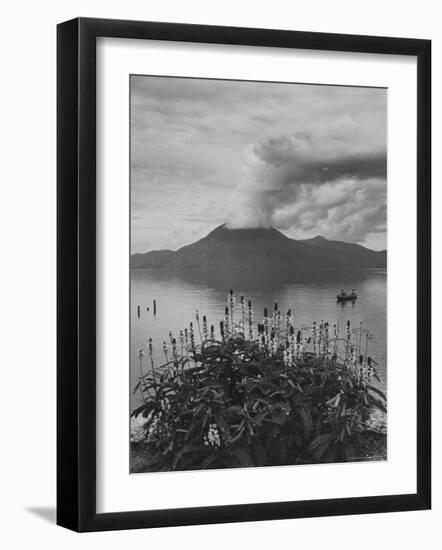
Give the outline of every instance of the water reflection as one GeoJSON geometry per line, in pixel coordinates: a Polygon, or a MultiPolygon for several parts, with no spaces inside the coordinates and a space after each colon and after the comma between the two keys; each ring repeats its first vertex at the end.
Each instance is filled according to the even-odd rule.
{"type": "Polygon", "coordinates": [[[201,284],[216,290],[227,291],[230,287],[241,288],[247,288],[251,290],[264,290],[273,289],[290,284],[308,284],[309,286],[336,285],[334,296],[338,293],[341,287],[350,287],[353,281],[363,281],[375,277],[386,278],[386,270],[377,268],[363,269],[347,269],[333,268],[335,269],[295,270],[231,270],[209,270],[183,269],[179,270],[155,269],[132,269],[132,281],[139,281],[147,279],[153,282],[168,282],[174,284],[201,284]]]}

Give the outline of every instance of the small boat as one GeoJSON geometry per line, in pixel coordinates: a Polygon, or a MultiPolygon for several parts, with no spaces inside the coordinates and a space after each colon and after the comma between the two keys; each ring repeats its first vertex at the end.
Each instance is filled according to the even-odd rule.
{"type": "Polygon", "coordinates": [[[356,292],[355,294],[338,294],[337,296],[337,300],[338,302],[347,301],[354,301],[356,300],[358,296],[356,292]]]}

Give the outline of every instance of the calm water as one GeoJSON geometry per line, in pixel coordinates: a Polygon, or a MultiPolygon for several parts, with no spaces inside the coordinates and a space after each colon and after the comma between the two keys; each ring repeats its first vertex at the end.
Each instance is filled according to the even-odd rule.
{"type": "MultiPolygon", "coordinates": [[[[171,331],[177,336],[180,330],[187,326],[191,320],[195,321],[195,310],[199,309],[200,317],[205,314],[209,324],[214,324],[216,331],[224,315],[227,293],[232,287],[239,302],[240,294],[253,302],[255,321],[260,320],[265,306],[271,312],[275,301],[283,313],[290,308],[295,312],[295,326],[323,320],[333,324],[339,321],[342,328],[349,319],[353,327],[358,327],[361,320],[374,336],[369,345],[369,352],[379,364],[377,368],[382,388],[386,389],[386,296],[387,280],[386,269],[324,270],[311,272],[278,274],[270,273],[224,273],[220,272],[201,275],[188,270],[171,272],[157,269],[131,270],[131,387],[136,384],[139,374],[138,350],[142,347],[145,352],[147,339],[152,338],[157,361],[164,362],[162,343],[171,331]],[[342,287],[349,292],[353,288],[357,289],[358,299],[354,304],[348,303],[341,305],[336,302],[336,295],[342,287]],[[153,313],[153,299],[157,301],[157,313],[153,313]],[[141,316],[137,317],[137,304],[141,305],[141,316]]],[[[139,402],[139,394],[131,397],[132,408],[139,402]]],[[[144,369],[147,364],[145,356],[144,369]]]]}

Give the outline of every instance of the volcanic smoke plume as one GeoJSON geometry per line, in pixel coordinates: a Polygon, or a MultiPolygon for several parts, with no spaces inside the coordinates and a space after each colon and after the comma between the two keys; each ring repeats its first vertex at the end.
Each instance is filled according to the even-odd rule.
{"type": "Polygon", "coordinates": [[[253,81],[163,77],[132,75],[131,80],[131,247],[134,252],[169,249],[175,250],[197,240],[225,222],[231,227],[274,227],[295,240],[322,234],[326,238],[358,243],[374,249],[384,249],[386,244],[387,89],[378,88],[253,81]]]}
{"type": "Polygon", "coordinates": [[[275,227],[289,231],[298,238],[312,236],[312,231],[337,240],[363,241],[368,233],[383,232],[386,227],[386,171],[387,167],[385,143],[377,144],[362,143],[357,140],[350,141],[348,136],[331,135],[316,135],[301,132],[267,139],[247,148],[243,156],[243,170],[231,204],[228,226],[232,228],[251,227],[275,227]]]}

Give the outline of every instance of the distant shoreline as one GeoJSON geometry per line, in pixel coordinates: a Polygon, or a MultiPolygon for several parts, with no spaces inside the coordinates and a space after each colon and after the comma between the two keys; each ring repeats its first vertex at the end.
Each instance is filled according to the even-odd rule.
{"type": "Polygon", "coordinates": [[[291,239],[274,228],[236,229],[228,229],[224,226],[220,226],[204,237],[175,251],[167,249],[133,254],[130,258],[130,266],[136,268],[150,268],[243,269],[310,269],[343,267],[347,268],[356,267],[387,267],[387,252],[371,250],[360,245],[338,241],[328,240],[320,236],[311,239],[301,240],[291,239]]]}

